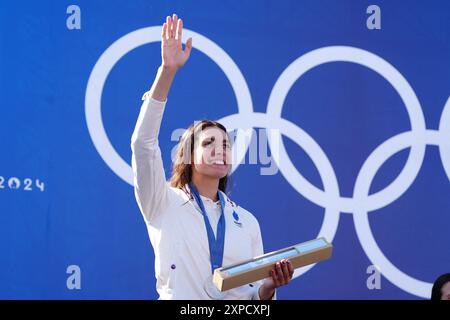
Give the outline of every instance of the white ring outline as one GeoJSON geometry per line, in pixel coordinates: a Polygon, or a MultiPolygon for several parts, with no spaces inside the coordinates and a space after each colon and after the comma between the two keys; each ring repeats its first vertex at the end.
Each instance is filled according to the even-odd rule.
{"type": "Polygon", "coordinates": [[[440,119],[439,130],[439,150],[441,158],[442,163],[447,176],[450,182],[450,97],[449,97],[443,109],[442,114],[440,119]]]}
{"type": "MultiPolygon", "coordinates": [[[[123,36],[117,40],[106,49],[97,61],[89,77],[86,90],[85,103],[85,113],[88,130],[95,147],[98,152],[107,165],[123,180],[132,186],[134,185],[131,166],[119,155],[110,142],[103,125],[101,113],[101,98],[104,84],[110,72],[118,61],[130,51],[140,46],[154,42],[160,42],[161,36],[161,26],[155,26],[138,29],[123,36]]],[[[195,41],[195,48],[199,50],[208,56],[222,69],[230,83],[236,96],[238,111],[241,114],[251,114],[253,110],[251,95],[245,79],[238,67],[227,53],[211,40],[198,33],[185,28],[183,31],[183,38],[187,38],[192,37],[195,41]]],[[[245,152],[249,145],[244,137],[238,134],[235,142],[246,145],[245,152]]],[[[233,172],[242,161],[246,152],[237,155],[237,163],[233,165],[233,172]]]]}
{"type": "MultiPolygon", "coordinates": [[[[310,200],[326,209],[324,221],[319,235],[323,235],[333,229],[333,238],[336,231],[339,218],[339,210],[343,212],[354,213],[355,228],[365,251],[371,261],[384,268],[383,273],[389,280],[400,288],[418,296],[428,297],[431,284],[410,277],[399,270],[389,262],[378,247],[368,224],[368,212],[381,208],[393,202],[407,190],[415,179],[423,161],[426,144],[438,144],[444,168],[450,180],[450,143],[443,137],[450,132],[450,97],[441,116],[439,131],[427,130],[419,101],[406,79],[391,65],[381,58],[367,51],[353,47],[336,46],[317,49],[307,53],[296,60],[284,71],[277,81],[271,93],[266,114],[262,114],[267,128],[275,128],[277,123],[286,127],[296,128],[292,131],[302,132],[316,150],[316,154],[322,161],[313,161],[320,171],[319,165],[333,172],[333,183],[338,182],[331,165],[319,145],[305,132],[290,122],[281,118],[281,109],[287,93],[295,81],[305,72],[314,67],[303,69],[294,81],[291,72],[296,63],[312,62],[307,59],[316,60],[316,66],[327,62],[343,61],[361,64],[375,71],[384,77],[400,95],[406,106],[411,123],[411,131],[402,133],[389,139],[376,148],[363,165],[358,175],[353,198],[340,197],[339,192],[330,198],[326,185],[326,180],[322,179],[325,191],[321,191],[304,179],[298,171],[293,175],[301,180],[300,186],[288,180],[293,177],[286,173],[286,167],[277,163],[288,182],[301,194],[310,200]],[[369,163],[379,154],[383,155],[382,151],[398,140],[404,144],[404,148],[412,147],[406,164],[399,175],[388,187],[369,196],[361,191],[370,187],[369,178],[361,182],[366,175],[376,174],[377,170],[367,174],[365,168],[375,168],[369,163]],[[327,212],[330,208],[334,212],[328,217],[337,217],[332,224],[337,226],[325,231],[327,212]],[[386,72],[374,69],[367,63],[374,58],[380,62],[386,72]],[[276,115],[277,103],[279,107],[279,113],[275,120],[267,121],[271,115],[276,115]],[[284,88],[281,80],[293,82],[284,88]],[[401,139],[405,137],[413,139],[410,144],[401,139]],[[286,90],[284,97],[280,100],[281,93],[286,90]],[[373,252],[367,249],[371,244],[373,252]],[[331,58],[325,56],[331,52],[331,58]],[[394,79],[394,85],[388,78],[394,79]],[[307,190],[307,195],[300,190],[307,190]],[[402,184],[403,190],[397,187],[402,184]],[[336,58],[336,52],[341,55],[336,58]],[[367,205],[369,199],[373,200],[367,205]]],[[[86,92],[86,118],[90,135],[98,152],[109,167],[125,181],[133,185],[131,168],[116,152],[110,143],[101,121],[100,102],[104,83],[113,66],[126,53],[143,44],[159,41],[161,27],[149,27],[137,30],[119,39],[108,48],[99,59],[90,75],[86,92]],[[129,43],[131,38],[137,45],[120,56],[113,49],[122,49],[129,43]],[[150,42],[146,39],[153,31],[155,40],[150,42]],[[103,64],[109,65],[109,71],[103,64]]],[[[193,35],[213,44],[219,52],[223,52],[237,71],[237,76],[244,79],[244,87],[248,94],[237,94],[243,87],[232,82],[234,78],[227,75],[238,100],[239,116],[254,116],[258,113],[252,113],[251,96],[244,78],[237,67],[223,50],[207,38],[186,29],[185,36],[193,35]],[[247,104],[239,102],[247,99],[247,104]]],[[[280,134],[269,135],[269,144],[273,145],[276,140],[280,141],[281,150],[286,156],[281,159],[288,160],[288,164],[294,168],[285,149],[280,134]]],[[[248,148],[248,143],[244,141],[245,147],[243,154],[237,156],[239,160],[233,170],[240,164],[248,148]]],[[[315,265],[311,265],[296,273],[297,277],[315,265]]],[[[298,143],[295,135],[283,133],[298,143]]],[[[385,161],[398,151],[393,150],[385,161]]],[[[230,116],[222,119],[223,123],[227,121],[230,116]]],[[[377,160],[380,166],[384,161],[377,160]]],[[[228,128],[234,127],[228,122],[228,128]]],[[[222,69],[227,74],[226,70],[222,69]]]]}
{"type": "MultiPolygon", "coordinates": [[[[317,143],[303,130],[287,119],[279,118],[270,118],[264,113],[259,113],[255,112],[251,116],[253,127],[257,127],[269,129],[276,129],[283,128],[283,134],[291,139],[304,149],[311,157],[311,159],[318,169],[325,190],[333,194],[337,197],[339,195],[339,191],[337,178],[331,164],[323,151],[317,143]]],[[[340,215],[338,208],[328,204],[325,208],[323,223],[316,238],[325,237],[327,241],[332,242],[337,231],[340,215]]],[[[229,130],[248,128],[248,118],[239,114],[233,114],[218,120],[229,130]]],[[[293,278],[295,278],[305,273],[317,264],[312,264],[301,268],[296,269],[293,278]]],[[[278,131],[271,130],[271,134],[278,131]]],[[[280,157],[281,160],[286,157],[280,157]]]]}
{"type": "MultiPolygon", "coordinates": [[[[267,110],[268,116],[274,118],[281,117],[282,108],[286,97],[293,84],[306,72],[322,64],[333,62],[349,62],[359,64],[373,70],[390,83],[399,94],[407,109],[411,125],[411,130],[418,133],[424,133],[426,129],[425,121],[420,104],[415,93],[407,81],[396,68],[380,57],[365,50],[346,46],[331,46],[316,49],[305,54],[298,58],[285,69],[276,82],[270,95],[267,110]]],[[[297,191],[311,201],[325,208],[327,202],[336,203],[342,213],[351,213],[360,208],[352,198],[344,197],[333,199],[323,191],[313,185],[296,170],[289,157],[280,136],[270,136],[269,145],[275,140],[279,141],[280,153],[284,155],[286,159],[282,157],[285,162],[284,166],[279,166],[284,176],[297,191]]],[[[424,157],[425,147],[422,141],[416,141],[413,145],[405,166],[395,180],[388,186],[382,190],[367,197],[364,204],[366,210],[371,211],[384,207],[403,194],[412,182],[411,177],[415,177],[421,166],[412,167],[415,163],[411,159],[424,157]]]]}

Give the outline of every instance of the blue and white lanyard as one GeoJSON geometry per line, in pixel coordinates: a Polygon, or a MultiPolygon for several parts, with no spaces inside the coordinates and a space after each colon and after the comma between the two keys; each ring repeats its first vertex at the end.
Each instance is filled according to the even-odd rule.
{"type": "Polygon", "coordinates": [[[190,189],[200,209],[203,216],[207,233],[210,254],[211,268],[212,273],[214,273],[214,270],[221,267],[223,262],[224,249],[225,233],[225,214],[224,216],[225,201],[223,196],[220,191],[218,193],[221,205],[221,215],[217,227],[217,237],[215,237],[202,200],[195,186],[191,182],[189,184],[190,189]]]}

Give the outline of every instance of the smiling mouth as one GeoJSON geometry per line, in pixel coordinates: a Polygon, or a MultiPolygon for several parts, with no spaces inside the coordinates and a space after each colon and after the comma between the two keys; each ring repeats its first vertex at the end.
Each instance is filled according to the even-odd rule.
{"type": "Polygon", "coordinates": [[[226,166],[228,165],[226,161],[221,159],[215,159],[217,160],[210,161],[209,165],[214,166],[220,167],[222,166],[226,166]]]}

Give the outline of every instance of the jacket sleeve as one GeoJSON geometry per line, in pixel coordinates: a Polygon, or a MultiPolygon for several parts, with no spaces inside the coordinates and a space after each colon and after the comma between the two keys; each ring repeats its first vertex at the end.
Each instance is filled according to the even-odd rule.
{"type": "Polygon", "coordinates": [[[142,98],[143,102],[141,107],[140,112],[131,140],[132,158],[132,167],[134,179],[134,190],[136,199],[139,207],[147,223],[154,224],[168,205],[168,186],[166,180],[161,153],[158,142],[158,137],[162,118],[165,106],[167,100],[163,102],[151,98],[147,91],[142,98]]]}

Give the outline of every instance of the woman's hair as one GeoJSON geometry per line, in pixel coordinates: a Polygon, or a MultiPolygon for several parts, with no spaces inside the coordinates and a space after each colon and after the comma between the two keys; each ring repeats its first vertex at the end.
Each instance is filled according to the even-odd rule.
{"type": "Polygon", "coordinates": [[[442,294],[442,292],[441,291],[443,286],[448,282],[450,282],[450,273],[446,273],[438,277],[435,281],[433,285],[432,290],[431,300],[441,300],[442,294]]]}
{"type": "MultiPolygon", "coordinates": [[[[227,135],[230,141],[226,128],[218,122],[209,120],[202,120],[192,124],[183,134],[178,144],[175,158],[173,164],[172,174],[170,182],[171,187],[179,188],[185,190],[185,186],[192,181],[194,144],[198,142],[196,140],[200,136],[200,132],[205,129],[211,127],[216,127],[224,131],[227,135]]],[[[227,183],[229,180],[229,176],[227,175],[219,180],[219,189],[225,193],[226,193],[227,183]]]]}

